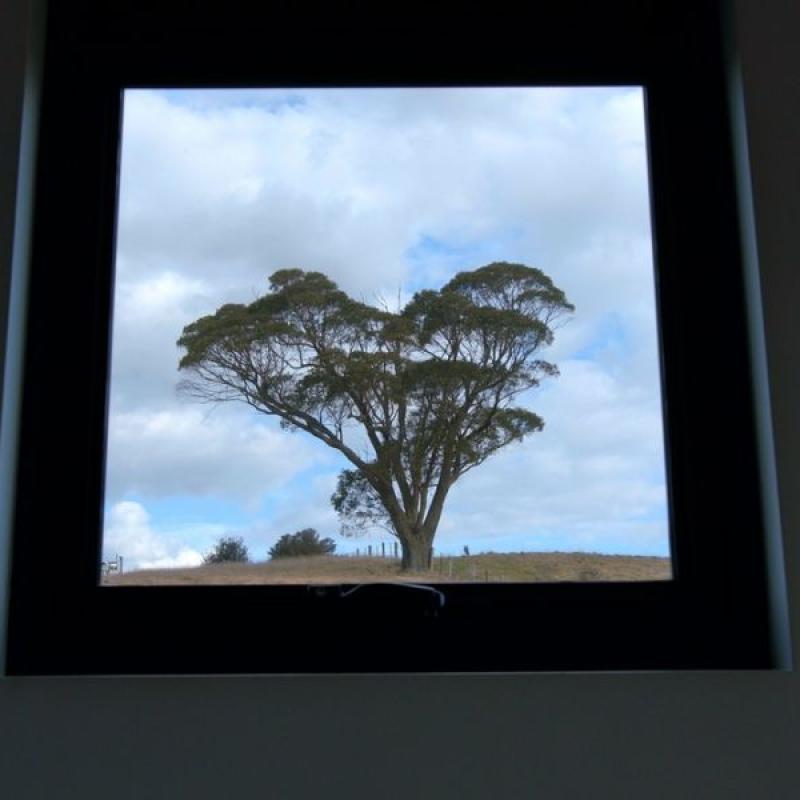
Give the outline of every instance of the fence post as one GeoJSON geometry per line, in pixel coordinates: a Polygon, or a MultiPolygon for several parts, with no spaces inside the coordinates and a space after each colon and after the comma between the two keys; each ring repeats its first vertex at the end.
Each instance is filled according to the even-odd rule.
{"type": "Polygon", "coordinates": [[[121,556],[118,556],[119,570],[118,568],[119,574],[123,574],[123,556],[119,555],[121,556]]]}
{"type": "Polygon", "coordinates": [[[385,543],[383,542],[381,542],[381,557],[384,558],[385,558],[385,543]]]}
{"type": "Polygon", "coordinates": [[[372,557],[372,545],[368,545],[368,553],[369,557],[372,557]]]}
{"type": "Polygon", "coordinates": [[[394,556],[396,560],[398,557],[398,544],[396,541],[393,543],[394,547],[394,556]]]}

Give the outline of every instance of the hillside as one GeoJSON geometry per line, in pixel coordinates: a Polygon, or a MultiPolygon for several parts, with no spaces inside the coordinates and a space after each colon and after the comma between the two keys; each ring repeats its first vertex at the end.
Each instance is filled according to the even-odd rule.
{"type": "Polygon", "coordinates": [[[490,582],[637,581],[670,580],[671,566],[668,558],[637,556],[614,556],[589,553],[486,553],[469,556],[437,557],[430,572],[401,574],[396,559],[338,556],[297,557],[257,563],[231,563],[187,568],[132,571],[122,575],[113,575],[103,579],[104,585],[115,586],[148,585],[279,584],[328,584],[400,581],[438,583],[461,582],[490,582]]]}

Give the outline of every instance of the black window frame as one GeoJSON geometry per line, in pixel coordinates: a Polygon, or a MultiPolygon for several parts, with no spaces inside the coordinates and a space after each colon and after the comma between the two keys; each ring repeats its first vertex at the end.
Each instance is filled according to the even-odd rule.
{"type": "Polygon", "coordinates": [[[81,2],[49,7],[18,463],[6,672],[12,675],[590,671],[734,668],[763,669],[785,666],[775,651],[776,628],[767,551],[777,545],[765,522],[755,385],[734,151],[723,3],[615,0],[475,11],[449,4],[381,10],[356,4],[312,9],[276,3],[250,8],[199,2],[81,2]],[[229,586],[104,588],[98,585],[101,533],[121,94],[125,87],[466,85],[563,85],[644,85],[646,96],[674,579],[666,582],[438,585],[435,591],[375,585],[344,593],[335,588],[229,586]]]}

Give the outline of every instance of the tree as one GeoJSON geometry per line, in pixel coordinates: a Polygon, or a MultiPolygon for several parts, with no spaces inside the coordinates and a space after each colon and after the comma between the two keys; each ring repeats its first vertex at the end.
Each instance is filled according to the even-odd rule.
{"type": "Polygon", "coordinates": [[[420,291],[396,313],[351,299],[322,273],[285,269],[271,275],[269,293],[247,305],[229,304],[185,327],[177,343],[186,350],[179,367],[190,376],[181,385],[187,395],[207,402],[242,401],[261,413],[277,417],[286,429],[304,431],[339,452],[350,464],[342,473],[332,500],[347,533],[381,524],[401,541],[403,570],[424,570],[448,493],[458,479],[508,445],[544,428],[540,416],[511,402],[545,378],[557,375],[557,367],[538,356],[552,342],[556,324],[574,308],[543,271],[520,264],[501,262],[458,274],[441,289],[420,291]]]}
{"type": "Polygon", "coordinates": [[[204,557],[204,563],[209,564],[214,564],[226,562],[245,562],[249,561],[249,557],[248,550],[241,537],[222,537],[216,543],[213,550],[204,557]]]}
{"type": "Polygon", "coordinates": [[[326,555],[331,554],[335,551],[336,545],[334,541],[328,537],[321,539],[315,529],[307,528],[292,534],[284,534],[269,551],[270,558],[274,559],[282,557],[320,555],[326,555]]]}

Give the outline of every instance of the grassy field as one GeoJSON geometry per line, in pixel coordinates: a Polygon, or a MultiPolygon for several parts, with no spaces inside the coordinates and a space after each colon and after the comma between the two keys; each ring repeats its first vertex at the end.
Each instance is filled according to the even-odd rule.
{"type": "Polygon", "coordinates": [[[419,573],[401,573],[398,561],[389,558],[330,556],[287,558],[252,564],[229,563],[188,568],[132,571],[122,575],[112,575],[103,579],[103,583],[110,586],[153,585],[274,584],[339,584],[400,581],[429,583],[474,582],[604,582],[669,580],[671,576],[670,560],[666,558],[637,556],[612,556],[587,553],[488,553],[472,555],[436,558],[431,571],[419,573]]]}

